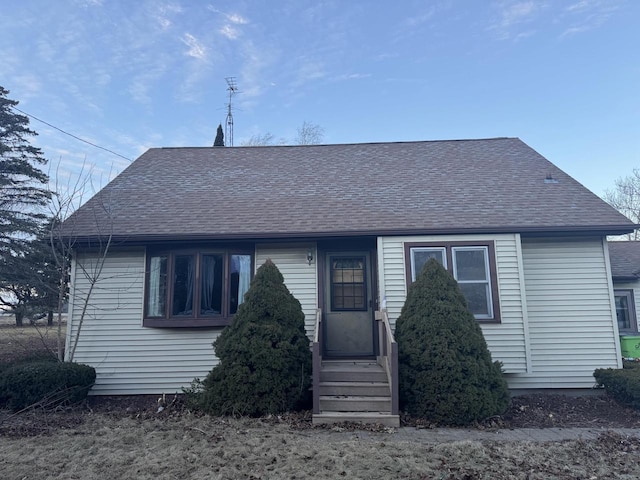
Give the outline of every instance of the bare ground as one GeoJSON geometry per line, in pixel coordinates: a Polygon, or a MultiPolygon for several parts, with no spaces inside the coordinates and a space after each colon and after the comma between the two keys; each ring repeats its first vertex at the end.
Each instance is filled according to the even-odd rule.
{"type": "MultiPolygon", "coordinates": [[[[168,398],[169,408],[157,414],[156,397],[92,397],[80,405],[54,412],[33,410],[16,415],[0,409],[0,470],[7,479],[92,479],[96,478],[149,479],[191,478],[196,479],[334,478],[483,479],[640,479],[640,416],[638,412],[621,407],[606,396],[569,397],[558,395],[531,395],[514,398],[508,412],[473,427],[478,431],[519,428],[576,427],[599,428],[602,432],[596,439],[541,442],[474,440],[434,443],[411,433],[435,427],[421,420],[403,417],[403,425],[419,429],[406,428],[399,432],[393,429],[347,425],[325,428],[312,427],[310,412],[259,419],[240,419],[209,417],[189,411],[180,398],[168,398]],[[617,427],[638,428],[638,436],[622,435],[609,430],[617,427]]],[[[50,333],[44,337],[27,327],[9,332],[4,326],[0,330],[0,361],[21,358],[23,353],[44,348],[45,343],[55,347],[55,335],[50,333]]]]}

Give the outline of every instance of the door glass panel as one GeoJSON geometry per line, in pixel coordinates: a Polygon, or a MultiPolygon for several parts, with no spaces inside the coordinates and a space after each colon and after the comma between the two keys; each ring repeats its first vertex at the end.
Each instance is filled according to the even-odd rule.
{"type": "Polygon", "coordinates": [[[331,310],[367,310],[366,305],[365,264],[365,257],[331,258],[331,310]]]}

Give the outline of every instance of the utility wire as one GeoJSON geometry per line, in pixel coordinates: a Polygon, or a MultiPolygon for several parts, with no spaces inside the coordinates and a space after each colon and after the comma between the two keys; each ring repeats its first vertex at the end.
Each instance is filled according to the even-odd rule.
{"type": "Polygon", "coordinates": [[[27,116],[61,132],[73,138],[97,148],[104,150],[110,153],[120,157],[130,162],[133,161],[129,158],[114,151],[91,142],[65,131],[43,120],[20,109],[14,106],[12,106],[13,109],[27,116]]]}

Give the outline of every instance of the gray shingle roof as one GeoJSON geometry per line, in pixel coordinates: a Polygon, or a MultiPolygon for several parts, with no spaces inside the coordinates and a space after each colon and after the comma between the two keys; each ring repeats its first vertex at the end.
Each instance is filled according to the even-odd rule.
{"type": "Polygon", "coordinates": [[[370,235],[396,233],[431,233],[592,231],[615,233],[632,230],[631,222],[517,138],[306,146],[179,148],[155,148],[147,151],[73,215],[66,224],[67,232],[80,237],[91,237],[109,230],[118,238],[133,240],[180,238],[189,239],[306,237],[337,235],[370,235]],[[104,213],[105,206],[112,212],[109,220],[104,213]]]}
{"type": "Polygon", "coordinates": [[[617,241],[613,242],[608,242],[612,274],[612,278],[623,279],[636,279],[640,278],[640,241],[617,241]]]}

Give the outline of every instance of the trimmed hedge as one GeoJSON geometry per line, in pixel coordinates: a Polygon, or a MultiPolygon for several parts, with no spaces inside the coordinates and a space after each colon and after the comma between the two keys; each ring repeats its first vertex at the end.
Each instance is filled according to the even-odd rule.
{"type": "Polygon", "coordinates": [[[34,361],[27,363],[19,364],[5,370],[0,375],[0,404],[4,404],[14,411],[18,411],[33,405],[39,404],[47,408],[59,405],[76,403],[84,399],[95,382],[96,374],[94,368],[87,365],[46,361],[34,361]]]}
{"type": "Polygon", "coordinates": [[[595,369],[594,376],[599,385],[604,387],[608,395],[612,397],[619,403],[636,409],[640,409],[640,369],[637,364],[625,364],[623,369],[595,369]]]}

